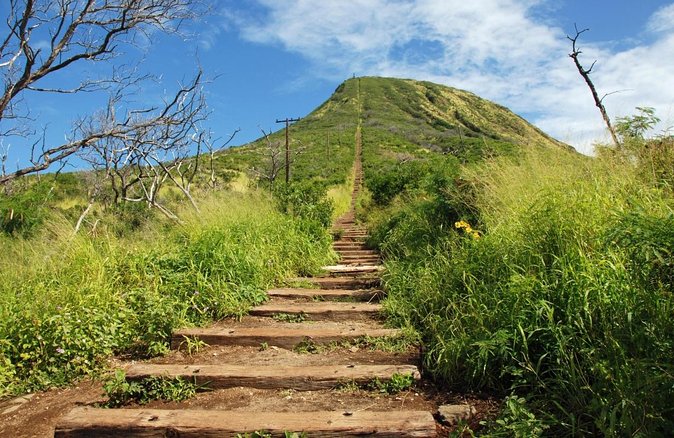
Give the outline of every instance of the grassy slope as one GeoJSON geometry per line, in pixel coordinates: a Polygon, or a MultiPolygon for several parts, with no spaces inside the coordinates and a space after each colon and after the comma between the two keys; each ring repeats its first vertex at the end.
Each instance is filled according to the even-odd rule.
{"type": "Polygon", "coordinates": [[[398,79],[365,77],[359,79],[362,97],[362,114],[364,139],[372,146],[377,143],[384,144],[389,151],[394,147],[407,149],[411,152],[421,149],[450,154],[467,163],[484,157],[537,147],[557,149],[570,147],[551,138],[507,109],[468,92],[427,82],[398,79]]]}
{"type": "MultiPolygon", "coordinates": [[[[332,261],[329,233],[320,223],[330,219],[330,206],[319,199],[327,188],[338,209],[344,207],[353,162],[355,125],[355,90],[345,86],[335,96],[292,128],[293,148],[301,144],[304,149],[293,164],[293,186],[272,199],[266,190],[255,190],[251,167],[266,164],[260,143],[224,152],[217,157],[216,174],[220,181],[219,189],[208,189],[206,168],[198,177],[192,191],[202,212],[198,215],[173,191],[167,190],[160,198],[182,218],[182,224],[171,223],[137,203],[118,209],[95,208],[79,236],[72,236],[73,225],[86,204],[85,174],[66,174],[24,179],[13,186],[13,196],[0,198],[0,217],[24,236],[0,236],[0,267],[0,395],[63,384],[78,376],[97,370],[107,355],[122,352],[161,354],[174,327],[186,324],[203,324],[214,319],[244,313],[249,306],[264,300],[264,290],[285,277],[307,274],[332,261]]],[[[273,142],[283,141],[282,131],[271,136],[273,142]]]]}
{"type": "MultiPolygon", "coordinates": [[[[300,196],[318,185],[336,199],[346,199],[356,125],[362,124],[369,217],[376,243],[388,257],[388,311],[398,323],[415,325],[427,343],[426,367],[442,382],[463,389],[487,390],[509,396],[495,433],[533,436],[549,427],[554,434],[660,432],[673,423],[665,401],[672,398],[672,302],[662,273],[671,267],[671,233],[658,225],[672,222],[671,196],[642,182],[624,165],[599,163],[578,155],[504,108],[466,92],[424,82],[383,78],[363,78],[346,80],[326,102],[291,128],[292,150],[299,149],[291,171],[300,196]],[[481,235],[454,228],[463,219],[481,235]]],[[[2,271],[3,342],[0,357],[0,383],[6,390],[45,386],[60,383],[95,368],[96,362],[110,352],[134,349],[157,353],[172,327],[238,313],[261,299],[260,291],[289,272],[312,271],[329,257],[327,234],[271,209],[266,195],[254,194],[213,196],[199,190],[204,218],[188,218],[186,227],[118,232],[113,226],[105,236],[69,238],[66,225],[51,225],[25,243],[3,238],[2,246],[10,248],[2,262],[20,262],[21,269],[2,271]],[[269,253],[286,261],[268,264],[269,253]]],[[[218,154],[216,171],[224,180],[234,176],[237,188],[267,164],[264,140],[218,154]]],[[[82,205],[59,195],[59,206],[76,206],[68,219],[71,224],[82,205]]],[[[285,141],[282,130],[269,137],[275,145],[285,141]]],[[[80,192],[68,181],[73,196],[80,192]]]]}
{"type": "MultiPolygon", "coordinates": [[[[330,98],[315,110],[290,126],[290,147],[292,156],[291,179],[295,181],[313,180],[327,187],[345,183],[351,169],[354,157],[354,137],[357,120],[357,89],[355,82],[346,82],[338,88],[330,98]]],[[[254,142],[240,147],[231,148],[218,156],[218,163],[220,167],[229,169],[233,168],[243,172],[249,172],[252,167],[266,170],[269,166],[268,160],[269,148],[266,140],[262,138],[254,142]]],[[[283,149],[285,142],[284,130],[282,129],[269,136],[269,140],[283,149]]],[[[282,170],[278,180],[283,182],[284,174],[282,170]]]]}
{"type": "Polygon", "coordinates": [[[0,357],[0,395],[68,383],[71,379],[97,370],[109,354],[123,352],[154,355],[164,351],[173,329],[186,324],[201,324],[227,316],[244,314],[251,305],[264,301],[266,289],[284,277],[316,272],[319,267],[331,261],[330,238],[325,230],[304,220],[283,215],[274,208],[267,195],[249,192],[213,194],[201,199],[201,215],[190,211],[180,212],[184,222],[179,226],[148,223],[139,229],[120,236],[101,224],[96,235],[72,235],[72,224],[53,216],[31,238],[25,239],[0,236],[3,251],[0,255],[0,357]]]}
{"type": "MultiPolygon", "coordinates": [[[[486,390],[507,397],[500,420],[489,429],[494,436],[638,435],[667,436],[674,429],[674,414],[668,401],[674,397],[674,329],[672,322],[674,270],[674,200],[670,186],[651,176],[631,160],[587,159],[535,131],[517,127],[518,118],[474,98],[469,105],[487,112],[473,115],[457,103],[458,118],[451,108],[441,114],[444,121],[432,118],[422,97],[435,86],[412,82],[362,78],[363,130],[369,199],[365,204],[374,239],[387,257],[387,310],[401,324],[409,324],[419,330],[426,344],[425,368],[446,384],[460,390],[486,390]],[[457,136],[439,138],[434,125],[456,125],[458,120],[466,129],[481,116],[480,143],[464,143],[462,148],[453,149],[457,136]],[[484,120],[505,121],[494,129],[484,120]]],[[[462,94],[446,91],[445,106],[462,94]]]]}

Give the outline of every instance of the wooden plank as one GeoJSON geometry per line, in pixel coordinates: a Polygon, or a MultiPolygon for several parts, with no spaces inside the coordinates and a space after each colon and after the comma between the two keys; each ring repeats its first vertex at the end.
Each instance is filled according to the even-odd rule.
{"type": "Polygon", "coordinates": [[[185,341],[185,337],[199,339],[209,345],[233,345],[258,347],[264,343],[268,345],[291,349],[302,342],[309,341],[318,344],[327,344],[333,342],[349,341],[365,337],[375,338],[382,337],[394,337],[400,335],[400,331],[396,329],[382,329],[378,328],[364,329],[351,327],[337,328],[304,327],[292,328],[268,327],[240,328],[219,328],[188,328],[175,331],[172,337],[172,349],[179,349],[185,341]]]}
{"type": "Polygon", "coordinates": [[[418,411],[390,411],[380,412],[366,411],[346,412],[342,411],[294,412],[252,412],[209,410],[112,409],[104,409],[88,407],[77,407],[64,416],[56,427],[54,438],[89,438],[93,437],[112,438],[123,437],[162,438],[166,437],[185,438],[212,438],[234,437],[238,434],[252,433],[256,431],[265,431],[277,437],[284,436],[286,432],[303,432],[312,437],[361,437],[366,435],[376,437],[436,437],[436,424],[430,412],[418,411]]]}
{"type": "Polygon", "coordinates": [[[344,257],[340,259],[340,264],[353,265],[376,265],[380,263],[380,259],[377,257],[366,258],[362,257],[344,257]]]}
{"type": "Polygon", "coordinates": [[[381,310],[381,305],[369,303],[329,302],[307,302],[303,303],[270,303],[257,306],[248,313],[253,316],[265,316],[272,317],[278,314],[304,315],[308,320],[331,320],[336,321],[355,320],[359,320],[378,317],[381,310]]]}
{"type": "Polygon", "coordinates": [[[335,244],[333,244],[333,248],[338,254],[342,252],[341,251],[345,250],[347,251],[351,251],[355,250],[356,251],[367,250],[368,248],[363,245],[358,244],[350,246],[338,246],[335,244]]]}
{"type": "Polygon", "coordinates": [[[339,254],[343,256],[379,256],[379,255],[376,251],[372,250],[341,250],[343,251],[339,251],[339,254]]]}
{"type": "Polygon", "coordinates": [[[290,282],[298,282],[309,283],[321,289],[366,289],[379,287],[381,283],[380,278],[348,278],[326,277],[307,277],[303,278],[291,279],[290,282]]]}
{"type": "Polygon", "coordinates": [[[333,244],[333,249],[338,253],[343,250],[365,250],[369,249],[363,244],[359,243],[338,242],[333,244]]]}
{"type": "Polygon", "coordinates": [[[363,385],[375,380],[388,381],[395,375],[412,375],[416,381],[421,378],[417,367],[413,365],[348,365],[304,366],[234,365],[220,364],[216,365],[134,364],[125,370],[127,380],[132,381],[140,380],[153,376],[160,376],[172,378],[182,378],[209,389],[218,389],[236,387],[245,387],[263,389],[291,389],[301,391],[332,389],[341,383],[352,382],[363,385]]]}
{"type": "Polygon", "coordinates": [[[340,239],[335,243],[339,242],[352,243],[352,242],[357,243],[361,243],[365,242],[366,239],[367,241],[367,236],[355,236],[349,235],[351,236],[344,236],[344,235],[340,237],[340,239]]]}
{"type": "Polygon", "coordinates": [[[373,273],[377,273],[386,269],[381,265],[355,266],[339,265],[323,266],[322,269],[328,273],[335,274],[356,274],[373,273]]]}
{"type": "Polygon", "coordinates": [[[372,289],[358,289],[354,290],[342,289],[336,289],[332,290],[324,289],[283,288],[267,290],[267,294],[271,297],[276,297],[292,299],[302,298],[307,299],[317,299],[330,300],[349,299],[359,301],[370,301],[381,298],[383,294],[382,290],[372,289]]]}

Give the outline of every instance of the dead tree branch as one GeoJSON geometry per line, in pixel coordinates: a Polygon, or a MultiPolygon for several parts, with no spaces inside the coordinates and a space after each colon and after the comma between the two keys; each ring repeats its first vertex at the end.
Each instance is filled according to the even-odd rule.
{"type": "Polygon", "coordinates": [[[35,152],[29,165],[19,165],[16,171],[0,173],[0,185],[27,174],[39,172],[108,137],[117,138],[128,135],[131,131],[116,124],[109,129],[88,132],[87,135],[72,138],[60,145],[43,145],[38,148],[40,142],[28,139],[34,132],[27,92],[73,94],[83,92],[102,91],[132,84],[139,76],[126,76],[115,70],[107,77],[90,79],[81,74],[81,68],[91,63],[112,63],[114,59],[123,54],[124,47],[137,46],[139,37],[146,36],[155,31],[176,32],[183,21],[194,18],[201,13],[200,0],[6,0],[9,4],[5,20],[6,34],[0,36],[0,74],[4,87],[0,92],[0,137],[13,137],[26,140],[27,146],[18,146],[32,148],[35,152]],[[69,77],[75,83],[68,84],[66,79],[56,86],[47,78],[69,77]],[[57,76],[66,72],[68,76],[57,76]]]}
{"type": "Polygon", "coordinates": [[[600,98],[592,81],[590,75],[597,61],[595,60],[591,65],[589,69],[585,69],[581,64],[578,58],[582,51],[578,48],[577,43],[580,36],[585,32],[589,31],[589,29],[578,30],[577,25],[574,25],[576,33],[574,37],[567,35],[567,37],[572,43],[572,51],[569,55],[573,60],[580,74],[591,91],[595,104],[598,108],[607,127],[614,143],[616,147],[620,148],[620,143],[616,134],[615,130],[612,125],[609,117],[603,104],[603,99],[611,93],[607,94],[600,98]]]}
{"type": "Polygon", "coordinates": [[[127,111],[125,117],[118,119],[117,99],[111,100],[105,113],[82,124],[80,135],[86,137],[89,130],[94,132],[105,131],[111,134],[95,142],[80,154],[97,171],[102,172],[109,181],[115,204],[126,202],[146,202],[149,207],[155,207],[169,218],[177,220],[177,216],[160,203],[158,195],[166,181],[171,181],[180,189],[197,210],[199,210],[190,193],[190,186],[197,173],[202,147],[202,141],[198,127],[208,115],[201,87],[201,72],[191,82],[184,86],[160,108],[127,111]]]}

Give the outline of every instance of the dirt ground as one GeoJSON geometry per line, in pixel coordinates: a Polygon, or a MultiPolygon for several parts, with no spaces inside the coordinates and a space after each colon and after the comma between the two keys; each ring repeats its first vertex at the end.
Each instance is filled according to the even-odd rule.
{"type": "MultiPolygon", "coordinates": [[[[470,422],[477,427],[481,418],[492,415],[498,404],[488,399],[438,390],[431,382],[423,380],[411,389],[397,394],[390,394],[347,387],[316,391],[268,390],[240,387],[202,392],[190,399],[182,402],[154,401],[144,406],[149,408],[168,409],[196,408],[202,409],[246,411],[312,411],[342,409],[351,412],[366,410],[379,411],[404,410],[424,410],[435,412],[441,404],[467,403],[475,406],[478,413],[470,422]]],[[[418,364],[418,351],[414,349],[403,353],[391,353],[359,347],[346,347],[330,349],[319,354],[301,353],[274,347],[262,348],[233,346],[221,347],[206,347],[194,354],[177,351],[145,362],[152,363],[197,364],[273,365],[286,366],[352,364],[418,364]]],[[[106,401],[100,380],[84,380],[69,388],[46,391],[6,400],[0,402],[0,438],[51,437],[59,418],[73,407],[85,405],[92,406],[106,401]]],[[[123,368],[135,361],[112,360],[111,365],[123,368]]],[[[438,425],[439,436],[446,436],[450,429],[438,425]]]]}

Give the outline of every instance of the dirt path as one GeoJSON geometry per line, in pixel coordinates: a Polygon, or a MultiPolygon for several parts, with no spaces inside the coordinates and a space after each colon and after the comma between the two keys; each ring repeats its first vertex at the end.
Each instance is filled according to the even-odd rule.
{"type": "Polygon", "coordinates": [[[341,258],[339,266],[326,267],[323,277],[300,279],[315,284],[312,288],[279,288],[269,292],[270,300],[239,321],[222,321],[209,328],[179,330],[174,335],[173,350],[169,355],[140,363],[120,363],[129,380],[153,376],[183,377],[210,389],[182,402],[155,401],[142,406],[129,406],[122,409],[99,409],[95,405],[103,401],[101,383],[88,381],[70,389],[47,392],[0,403],[0,437],[187,436],[235,436],[264,431],[280,437],[287,432],[304,432],[309,436],[444,436],[449,429],[436,421],[439,406],[452,403],[459,418],[471,411],[468,404],[479,405],[483,402],[439,391],[420,374],[418,348],[411,347],[403,351],[388,352],[374,346],[398,335],[397,331],[383,326],[377,301],[384,294],[378,287],[380,270],[378,253],[365,248],[366,230],[356,224],[354,215],[355,203],[362,185],[359,137],[357,133],[357,156],[351,210],[336,222],[335,230],[339,238],[334,245],[341,258]],[[209,346],[186,352],[185,338],[204,341],[209,346]],[[411,378],[413,382],[409,388],[399,382],[411,378]]]}

